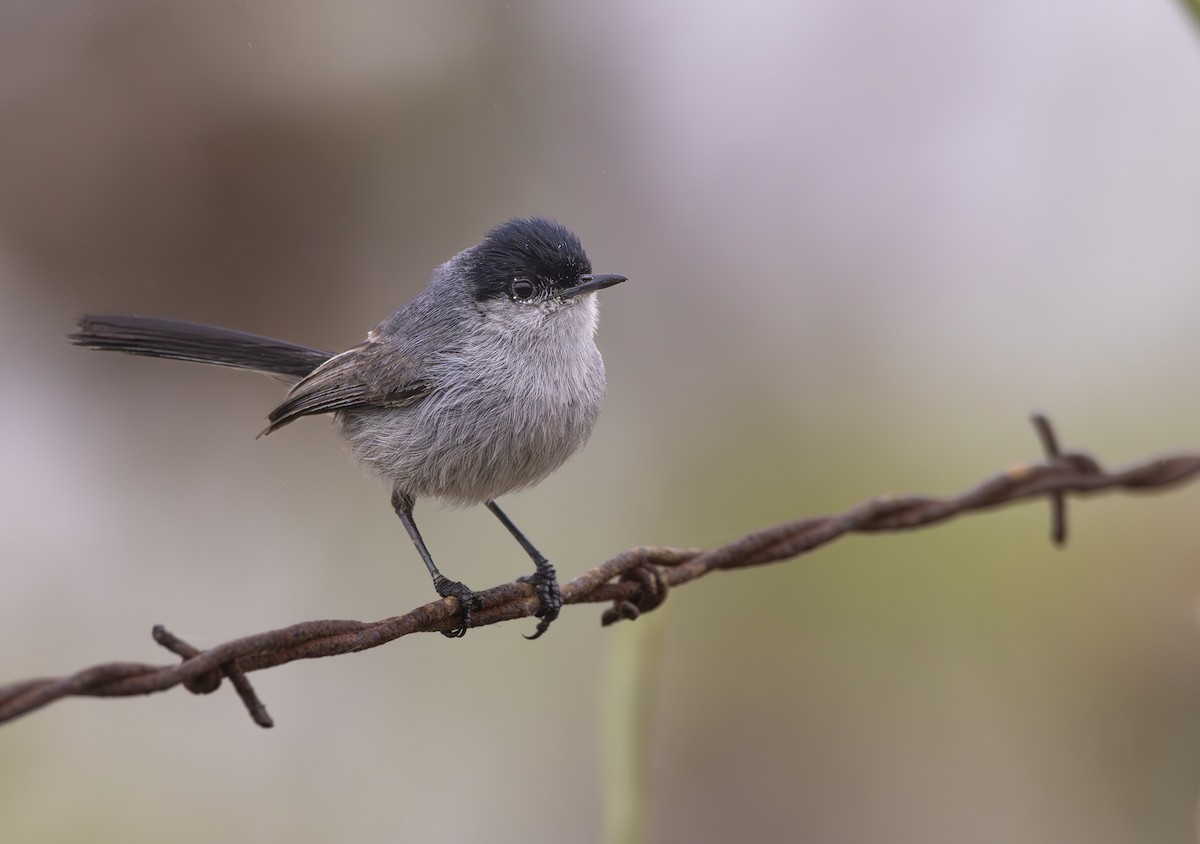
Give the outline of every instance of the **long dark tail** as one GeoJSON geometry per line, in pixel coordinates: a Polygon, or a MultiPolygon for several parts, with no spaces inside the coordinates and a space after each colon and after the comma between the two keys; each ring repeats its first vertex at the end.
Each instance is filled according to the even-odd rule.
{"type": "Polygon", "coordinates": [[[264,372],[300,379],[330,358],[331,353],[270,338],[223,328],[176,320],[148,317],[114,315],[88,316],[79,319],[77,332],[67,336],[70,341],[86,348],[124,352],[129,354],[202,363],[264,372]]]}

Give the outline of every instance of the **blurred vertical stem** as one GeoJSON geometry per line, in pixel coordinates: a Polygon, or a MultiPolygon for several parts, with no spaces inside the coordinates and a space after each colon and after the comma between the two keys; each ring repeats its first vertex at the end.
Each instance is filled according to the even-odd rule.
{"type": "Polygon", "coordinates": [[[601,757],[604,768],[606,844],[640,844],[645,841],[648,812],[648,772],[666,616],[664,607],[631,622],[617,624],[606,668],[601,705],[601,757]]]}
{"type": "Polygon", "coordinates": [[[1180,0],[1185,9],[1190,15],[1192,21],[1200,30],[1200,0],[1180,0]]]}

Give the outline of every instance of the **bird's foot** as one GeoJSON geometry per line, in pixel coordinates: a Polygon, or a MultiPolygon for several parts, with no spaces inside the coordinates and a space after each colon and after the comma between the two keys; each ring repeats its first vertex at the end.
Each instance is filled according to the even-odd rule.
{"type": "Polygon", "coordinates": [[[452,581],[439,574],[432,580],[435,588],[440,597],[455,597],[459,603],[459,619],[461,626],[455,630],[441,631],[444,636],[451,638],[462,638],[470,625],[472,609],[482,609],[482,603],[479,595],[461,582],[452,581]]]}
{"type": "Polygon", "coordinates": [[[524,637],[530,640],[537,639],[547,631],[550,625],[559,615],[563,602],[554,566],[543,558],[535,561],[538,570],[531,575],[519,578],[518,582],[529,583],[535,587],[540,604],[537,614],[539,621],[534,634],[524,637]]]}

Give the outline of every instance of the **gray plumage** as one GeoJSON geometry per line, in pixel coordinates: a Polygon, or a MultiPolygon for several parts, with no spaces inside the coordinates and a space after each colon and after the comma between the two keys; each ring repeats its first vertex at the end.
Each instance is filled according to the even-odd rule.
{"type": "Polygon", "coordinates": [[[389,385],[406,384],[412,392],[395,396],[391,403],[337,411],[334,421],[358,462],[389,481],[397,491],[415,498],[434,497],[456,505],[478,504],[534,484],[549,475],[588,440],[600,411],[606,386],[603,362],[594,340],[598,313],[594,295],[526,304],[506,298],[474,301],[459,267],[469,254],[464,252],[435,271],[426,290],[370,333],[366,343],[330,360],[292,390],[292,398],[342,382],[346,373],[361,371],[363,358],[374,359],[380,393],[389,385]]]}

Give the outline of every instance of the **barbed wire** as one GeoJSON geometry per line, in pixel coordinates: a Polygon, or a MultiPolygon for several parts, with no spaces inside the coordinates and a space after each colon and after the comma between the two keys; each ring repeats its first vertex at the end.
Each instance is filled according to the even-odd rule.
{"type": "MultiPolygon", "coordinates": [[[[1200,473],[1200,453],[1179,453],[1152,458],[1109,472],[1092,456],[1079,451],[1060,452],[1052,425],[1043,414],[1031,417],[1046,456],[1043,461],[1017,464],[952,497],[880,495],[836,515],[806,518],[760,530],[710,550],[649,546],[630,549],[562,585],[563,604],[612,602],[602,615],[602,625],[634,618],[661,605],[670,589],[718,570],[746,568],[794,558],[849,533],[915,529],[964,514],[1041,496],[1051,499],[1051,537],[1058,545],[1066,540],[1065,495],[1070,492],[1086,494],[1113,489],[1140,491],[1160,489],[1194,480],[1200,473]]],[[[156,642],[182,658],[179,664],[165,665],[119,662],[97,665],[65,677],[32,679],[0,687],[0,724],[69,696],[119,697],[151,694],[181,685],[196,694],[213,693],[227,676],[257,725],[269,728],[273,723],[245,674],[298,660],[331,656],[371,649],[412,633],[443,631],[461,625],[456,599],[447,598],[418,607],[403,615],[375,622],[336,620],[311,621],[238,639],[201,651],[174,636],[159,624],[151,631],[156,642]]],[[[471,628],[534,615],[540,606],[533,586],[515,581],[478,593],[483,607],[471,614],[471,628]]]]}

